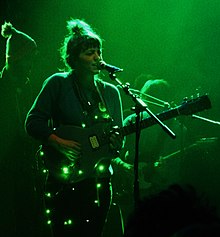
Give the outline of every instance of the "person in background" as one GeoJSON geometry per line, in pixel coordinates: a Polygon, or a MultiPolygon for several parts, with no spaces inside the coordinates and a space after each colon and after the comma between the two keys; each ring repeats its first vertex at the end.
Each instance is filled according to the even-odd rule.
{"type": "MultiPolygon", "coordinates": [[[[132,93],[136,94],[140,96],[141,96],[142,93],[147,93],[147,89],[150,87],[152,88],[156,86],[152,85],[156,79],[157,83],[154,84],[160,84],[157,88],[158,89],[164,87],[161,84],[167,84],[167,87],[170,87],[169,83],[166,80],[158,78],[152,74],[148,74],[142,73],[134,79],[130,84],[129,82],[129,87],[132,93]]],[[[123,100],[123,108],[124,108],[123,112],[124,118],[125,118],[134,112],[133,107],[134,109],[134,103],[132,99],[128,98],[126,94],[126,98],[124,93],[121,95],[124,96],[125,98],[123,100]]],[[[154,94],[158,96],[161,93],[158,93],[154,94]]],[[[141,98],[145,99],[147,98],[143,97],[141,98]]],[[[159,104],[158,102],[157,106],[159,104]]]]}
{"type": "Polygon", "coordinates": [[[219,236],[220,232],[220,219],[216,207],[211,204],[209,198],[206,194],[199,191],[191,184],[174,183],[163,188],[159,191],[143,197],[132,211],[129,216],[127,223],[126,222],[124,237],[137,237],[142,236],[155,237],[153,236],[162,237],[198,237],[219,236]]]}
{"type": "MultiPolygon", "coordinates": [[[[157,124],[148,127],[141,130],[139,142],[138,160],[139,174],[139,180],[140,198],[145,195],[160,189],[167,185],[170,182],[172,182],[179,178],[178,175],[180,158],[175,167],[169,167],[173,170],[166,170],[167,166],[161,161],[163,156],[169,155],[174,152],[181,150],[184,145],[187,128],[180,122],[182,121],[175,118],[168,118],[164,123],[178,136],[175,140],[168,136],[168,134],[157,124]]],[[[115,195],[116,202],[120,208],[125,222],[129,213],[135,204],[134,195],[134,164],[136,148],[135,147],[136,142],[135,133],[132,133],[126,137],[126,142],[120,155],[121,163],[125,161],[125,167],[122,165],[115,168],[120,170],[120,172],[115,172],[113,182],[113,186],[115,189],[115,195]],[[131,165],[127,168],[129,163],[131,165]]],[[[149,109],[156,115],[168,110],[171,109],[173,103],[171,99],[172,97],[171,85],[166,80],[155,78],[151,75],[146,75],[142,74],[135,80],[134,87],[130,89],[135,93],[140,96],[143,101],[147,104],[149,109]],[[137,89],[139,85],[141,88],[137,89]]],[[[124,120],[123,125],[128,127],[136,122],[136,114],[133,112],[128,115],[128,109],[126,112],[127,116],[124,120]]],[[[150,115],[145,111],[140,113],[140,117],[142,120],[150,118],[150,115]]]]}
{"type": "MultiPolygon", "coordinates": [[[[15,120],[14,124],[20,129],[20,133],[25,134],[23,127],[25,118],[28,110],[32,102],[33,96],[32,92],[31,79],[30,79],[33,66],[37,53],[37,45],[34,39],[25,33],[16,29],[10,22],[5,22],[1,28],[1,35],[6,39],[5,64],[1,71],[0,76],[0,85],[1,95],[4,96],[4,100],[1,100],[1,108],[6,112],[1,114],[2,117],[9,121],[13,117],[15,120]]],[[[13,123],[3,123],[7,130],[9,130],[13,123]]]]}
{"type": "Polygon", "coordinates": [[[5,22],[1,28],[1,35],[7,39],[6,44],[5,61],[5,65],[2,70],[1,75],[2,79],[6,78],[10,78],[14,83],[16,87],[21,87],[28,83],[30,80],[31,71],[33,66],[34,59],[37,53],[37,45],[34,39],[25,33],[16,29],[10,22],[5,22]]]}
{"type": "Polygon", "coordinates": [[[23,133],[24,133],[23,124],[26,116],[27,110],[32,100],[32,92],[31,81],[30,79],[33,66],[37,53],[37,45],[34,39],[25,33],[16,29],[10,22],[5,22],[1,28],[1,35],[6,39],[5,64],[1,71],[0,75],[1,95],[5,94],[4,95],[4,100],[0,106],[5,108],[7,114],[7,106],[11,111],[11,116],[16,117],[18,123],[19,123],[23,133]],[[12,104],[13,108],[10,106],[12,104]]]}
{"type": "Polygon", "coordinates": [[[103,228],[105,224],[112,198],[111,179],[113,170],[111,165],[123,145],[123,138],[116,127],[122,127],[123,119],[121,98],[117,87],[112,84],[103,81],[100,77],[100,63],[102,59],[102,39],[84,19],[71,19],[67,21],[67,32],[60,50],[65,67],[62,71],[54,74],[45,80],[42,87],[26,117],[25,127],[28,134],[41,142],[42,146],[37,154],[38,161],[43,161],[40,166],[45,175],[45,183],[42,183],[45,203],[45,210],[48,224],[51,228],[54,237],[77,236],[91,236],[98,237],[102,236],[103,228]]]}
{"type": "Polygon", "coordinates": [[[0,146],[0,185],[1,189],[0,206],[0,236],[34,236],[36,230],[33,223],[35,222],[35,196],[33,174],[33,169],[34,161],[30,158],[32,150],[26,134],[24,130],[24,121],[32,100],[31,73],[32,68],[37,51],[37,45],[34,39],[25,33],[16,29],[10,22],[5,22],[1,27],[1,35],[6,39],[5,60],[5,64],[0,73],[0,92],[1,96],[0,105],[0,127],[2,140],[0,146]]]}

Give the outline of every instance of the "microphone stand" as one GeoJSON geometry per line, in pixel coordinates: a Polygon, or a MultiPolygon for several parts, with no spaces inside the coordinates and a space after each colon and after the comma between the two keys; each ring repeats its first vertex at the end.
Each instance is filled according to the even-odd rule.
{"type": "Polygon", "coordinates": [[[126,95],[129,95],[135,103],[136,123],[135,121],[136,127],[136,136],[135,149],[134,170],[134,200],[135,206],[137,206],[140,199],[139,183],[138,168],[139,145],[139,141],[141,129],[140,121],[141,123],[140,114],[142,111],[146,111],[162,128],[171,138],[175,139],[177,137],[176,136],[173,131],[166,126],[162,121],[157,118],[147,106],[147,105],[137,94],[131,93],[133,92],[129,89],[129,85],[127,82],[125,85],[117,78],[115,73],[110,71],[109,76],[109,77],[116,82],[122,88],[126,95]]]}
{"type": "Polygon", "coordinates": [[[193,118],[208,122],[213,124],[220,125],[220,122],[218,121],[211,120],[204,117],[198,116],[193,114],[192,117],[193,118]]]}

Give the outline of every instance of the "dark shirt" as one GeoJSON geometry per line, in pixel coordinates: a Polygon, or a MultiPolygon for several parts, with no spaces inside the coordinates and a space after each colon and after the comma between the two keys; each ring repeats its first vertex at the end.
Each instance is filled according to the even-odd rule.
{"type": "MultiPolygon", "coordinates": [[[[104,101],[97,101],[93,107],[93,101],[91,101],[91,105],[86,107],[82,100],[78,95],[74,84],[75,77],[67,73],[57,73],[46,79],[41,90],[27,116],[26,123],[26,130],[29,135],[43,142],[47,141],[48,137],[54,132],[54,128],[64,125],[72,125],[81,128],[83,124],[86,128],[91,128],[97,124],[103,124],[103,128],[108,124],[111,119],[111,126],[117,126],[121,127],[123,119],[122,115],[121,98],[118,90],[114,85],[97,79],[97,87],[99,87],[100,94],[104,101]],[[100,108],[100,103],[104,102],[106,109],[103,113],[103,108],[100,108]],[[109,117],[105,115],[108,113],[109,117]]],[[[102,133],[102,125],[94,132],[98,133],[102,133]]],[[[72,140],[77,140],[79,135],[75,133],[76,139],[72,140]]]]}

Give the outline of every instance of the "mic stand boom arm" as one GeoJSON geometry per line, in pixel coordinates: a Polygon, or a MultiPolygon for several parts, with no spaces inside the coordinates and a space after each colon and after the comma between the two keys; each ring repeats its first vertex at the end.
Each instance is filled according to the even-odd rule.
{"type": "Polygon", "coordinates": [[[135,205],[137,205],[140,198],[139,191],[138,169],[139,141],[141,129],[140,124],[140,112],[145,111],[154,119],[171,138],[175,139],[176,137],[175,133],[170,129],[158,118],[157,118],[147,106],[147,104],[137,95],[133,93],[132,92],[129,88],[129,84],[127,82],[125,85],[116,77],[115,73],[109,73],[110,78],[116,82],[123,90],[126,94],[130,96],[135,103],[136,121],[136,134],[135,151],[134,170],[134,199],[135,205]]]}

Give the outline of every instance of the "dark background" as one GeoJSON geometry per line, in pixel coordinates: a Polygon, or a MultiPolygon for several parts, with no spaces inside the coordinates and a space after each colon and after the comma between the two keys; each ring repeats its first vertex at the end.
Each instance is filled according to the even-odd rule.
{"type": "MultiPolygon", "coordinates": [[[[172,89],[171,98],[176,104],[180,104],[184,98],[208,93],[212,103],[212,109],[200,113],[197,115],[216,121],[220,121],[220,96],[219,92],[220,84],[220,29],[219,25],[220,19],[220,5],[218,0],[205,1],[197,0],[131,0],[127,1],[109,0],[104,1],[100,0],[92,1],[88,0],[44,1],[25,1],[13,0],[1,3],[0,22],[9,21],[18,29],[25,32],[35,39],[38,45],[38,54],[31,79],[35,95],[39,90],[42,83],[47,77],[62,67],[58,50],[66,33],[66,22],[71,17],[84,19],[94,27],[104,40],[103,56],[105,61],[125,69],[118,76],[123,83],[128,82],[132,84],[137,77],[142,74],[152,74],[156,77],[166,79],[170,84],[172,89]]],[[[185,173],[186,180],[193,180],[196,185],[207,191],[215,204],[219,205],[219,175],[220,171],[219,152],[219,143],[211,147],[199,149],[189,155],[192,159],[187,164],[189,168],[185,173]],[[197,177],[193,177],[197,169],[197,177]]],[[[194,119],[189,119],[186,123],[194,141],[201,138],[219,137],[220,125],[194,119]]],[[[4,67],[5,55],[5,39],[0,37],[0,67],[4,67]]],[[[129,97],[122,95],[125,107],[130,101],[129,97]]],[[[173,169],[174,161],[167,164],[166,170],[173,169]]],[[[104,80],[110,81],[108,75],[104,74],[104,80]]]]}
{"type": "MultiPolygon", "coordinates": [[[[26,1],[24,4],[23,1],[13,1],[3,1],[1,9],[1,24],[5,21],[11,21],[15,27],[27,33],[35,39],[38,45],[39,53],[33,80],[37,92],[43,80],[52,73],[57,71],[58,67],[62,66],[59,56],[58,50],[62,42],[64,36],[67,32],[65,28],[66,22],[70,17],[77,18],[83,18],[91,24],[100,34],[104,40],[104,46],[103,55],[105,60],[124,69],[124,72],[120,76],[121,82],[128,82],[132,83],[136,77],[143,73],[150,73],[159,78],[163,78],[169,81],[173,89],[173,98],[180,103],[183,97],[194,95],[197,88],[200,93],[209,93],[213,106],[212,110],[205,113],[209,118],[218,120],[219,116],[218,111],[218,93],[220,66],[220,62],[219,58],[220,52],[219,41],[220,33],[220,29],[218,24],[220,7],[217,0],[213,0],[208,2],[196,0],[191,1],[187,0],[183,1],[164,1],[160,0],[152,1],[98,1],[56,1],[51,2],[47,1],[26,1]]],[[[1,65],[4,66],[4,59],[5,39],[1,36],[1,65]]],[[[107,76],[105,80],[109,80],[107,76]]]]}

